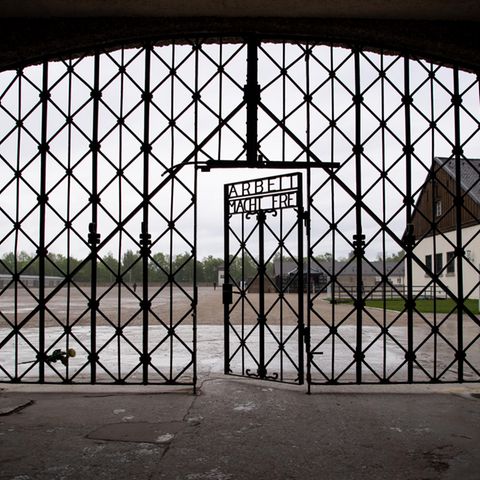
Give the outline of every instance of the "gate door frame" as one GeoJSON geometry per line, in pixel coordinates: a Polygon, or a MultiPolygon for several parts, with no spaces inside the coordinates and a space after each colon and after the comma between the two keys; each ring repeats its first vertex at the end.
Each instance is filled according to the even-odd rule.
{"type": "Polygon", "coordinates": [[[303,258],[304,222],[302,173],[290,173],[227,184],[224,187],[224,251],[225,265],[223,292],[224,316],[224,370],[226,374],[290,383],[304,384],[304,262],[303,258]],[[265,234],[279,242],[266,257],[265,234]],[[257,268],[253,278],[248,278],[246,259],[257,268]],[[285,210],[295,210],[296,214],[294,221],[284,221],[285,210]],[[234,278],[233,266],[241,261],[241,279],[234,278]],[[256,316],[254,325],[246,323],[246,311],[256,316]],[[240,231],[236,230],[232,220],[235,215],[240,215],[240,231]],[[285,244],[292,241],[296,233],[296,253],[285,244]],[[239,311],[241,323],[237,324],[232,321],[232,316],[239,311]],[[276,276],[270,271],[275,258],[277,266],[276,276]],[[254,242],[258,250],[258,259],[250,247],[254,242]],[[230,252],[232,245],[231,238],[235,241],[235,253],[230,252]],[[267,290],[274,294],[266,301],[267,290]],[[292,326],[292,314],[296,321],[292,326]],[[275,225],[268,224],[274,219],[275,225]]]}

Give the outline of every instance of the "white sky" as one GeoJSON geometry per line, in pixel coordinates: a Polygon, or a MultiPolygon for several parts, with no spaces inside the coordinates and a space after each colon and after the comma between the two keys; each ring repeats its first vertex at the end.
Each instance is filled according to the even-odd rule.
{"type": "MultiPolygon", "coordinates": [[[[311,151],[323,161],[338,161],[343,165],[337,176],[355,191],[355,173],[351,142],[355,140],[355,112],[350,108],[354,86],[353,59],[347,60],[350,50],[315,46],[315,57],[325,65],[311,59],[309,78],[299,46],[264,45],[265,52],[259,52],[259,82],[263,89],[261,100],[279,118],[286,116],[285,124],[304,144],[311,141],[311,151]],[[331,63],[336,70],[337,78],[332,84],[325,69],[331,63]],[[305,105],[303,95],[307,87],[313,96],[312,108],[305,105]],[[289,78],[275,80],[283,66],[287,69],[289,78]],[[310,117],[310,140],[306,133],[307,109],[310,117]],[[328,128],[330,118],[336,118],[336,129],[328,128]]],[[[402,206],[402,197],[394,188],[405,191],[405,162],[394,163],[401,157],[405,130],[404,108],[400,108],[404,73],[402,60],[394,61],[394,57],[367,54],[361,65],[361,85],[366,108],[362,109],[361,130],[364,153],[375,165],[362,161],[362,187],[365,192],[379,177],[379,170],[386,169],[391,182],[383,193],[380,182],[365,197],[364,202],[381,217],[385,206],[388,218],[402,206]],[[376,78],[382,61],[390,82],[369,84],[376,78]],[[378,128],[378,118],[388,118],[389,132],[378,128]]],[[[422,185],[433,156],[450,156],[454,136],[451,97],[453,86],[452,70],[444,67],[435,71],[436,82],[427,81],[430,64],[411,62],[410,67],[411,90],[416,108],[411,111],[412,139],[415,144],[412,184],[414,191],[422,185]],[[436,120],[438,129],[429,129],[428,123],[432,117],[436,120]]],[[[25,120],[24,125],[37,141],[41,135],[41,109],[36,107],[39,91],[25,80],[8,89],[15,72],[2,72],[0,78],[0,154],[4,161],[0,183],[0,206],[14,218],[16,214],[16,182],[6,186],[13,174],[4,164],[15,166],[18,159],[24,168],[23,177],[38,190],[38,164],[26,165],[37,153],[37,143],[22,129],[18,151],[15,122],[4,109],[25,120]],[[23,99],[19,114],[18,95],[23,99]]],[[[186,113],[178,118],[176,125],[192,137],[195,131],[190,88],[194,88],[195,59],[188,46],[156,47],[157,56],[152,57],[151,87],[155,91],[150,113],[151,141],[163,131],[170,132],[165,114],[177,116],[187,107],[186,113]],[[174,65],[183,81],[171,83],[167,76],[169,66],[174,65]]],[[[200,56],[198,83],[202,86],[198,117],[198,134],[200,141],[218,122],[210,109],[225,116],[242,100],[246,71],[246,49],[235,45],[208,45],[203,48],[210,57],[200,56]],[[216,66],[210,59],[223,63],[226,74],[215,76],[216,66]]],[[[210,255],[223,257],[223,184],[282,173],[271,170],[220,169],[198,174],[198,259],[210,255]]],[[[129,180],[138,188],[142,188],[142,156],[126,166],[138,154],[140,141],[123,128],[120,148],[118,128],[102,142],[102,155],[111,160],[112,166],[101,157],[99,188],[105,188],[101,198],[106,211],[100,214],[99,223],[103,236],[114,226],[108,214],[119,215],[118,182],[107,185],[115,176],[115,166],[122,165],[129,180]]],[[[141,101],[139,88],[144,86],[144,58],[132,50],[125,53],[130,78],[118,78],[109,84],[119,67],[112,60],[102,56],[101,67],[102,101],[110,107],[101,106],[99,132],[101,137],[117,124],[115,115],[124,114],[141,101]],[[118,96],[123,87],[124,97],[118,96]]],[[[81,184],[88,189],[91,181],[88,152],[89,139],[74,131],[69,139],[66,128],[51,142],[47,178],[48,188],[52,188],[64,175],[68,154],[74,164],[86,155],[86,159],[73,170],[78,182],[72,186],[70,214],[80,213],[88,197],[81,184]]],[[[68,77],[60,81],[66,67],[62,63],[51,64],[49,83],[61,82],[52,91],[52,100],[65,112],[79,110],[74,121],[89,135],[92,127],[92,102],[81,108],[89,99],[93,59],[84,59],[74,69],[87,83],[72,77],[72,96],[68,97],[68,77]]],[[[332,235],[323,236],[329,219],[337,221],[352,206],[352,200],[339,186],[332,191],[327,183],[313,198],[319,212],[312,215],[312,236],[315,242],[315,255],[332,251],[332,235]]],[[[464,91],[461,120],[465,156],[479,157],[479,90],[474,75],[460,72],[460,90],[464,91]]],[[[261,153],[271,160],[306,159],[300,147],[276,128],[267,114],[259,109],[258,126],[261,153]]],[[[230,121],[231,130],[223,129],[221,147],[216,136],[203,150],[213,158],[232,160],[241,155],[245,133],[245,110],[230,121]]],[[[174,137],[165,132],[153,145],[153,154],[166,165],[170,165],[173,139],[175,164],[191,152],[192,143],[176,130],[174,137]]],[[[21,218],[36,204],[36,193],[21,183],[19,212],[21,218]]],[[[126,214],[141,198],[134,188],[122,182],[122,214],[126,214]]],[[[50,203],[67,217],[66,184],[65,180],[50,196],[50,203]]],[[[128,117],[128,126],[142,139],[144,115],[142,105],[128,117]]],[[[1,241],[9,230],[7,217],[0,213],[0,222],[4,227],[0,236],[0,254],[10,251],[15,247],[13,236],[1,241]]],[[[63,228],[60,220],[50,211],[47,215],[47,239],[54,239],[63,228]]],[[[65,123],[64,116],[50,105],[48,123],[50,136],[65,123]]],[[[355,215],[351,211],[338,225],[348,239],[355,233],[355,215]]],[[[22,225],[23,230],[34,238],[38,235],[38,212],[33,212],[22,225]]],[[[179,213],[191,197],[178,183],[175,187],[175,211],[179,213]]],[[[155,204],[168,217],[170,190],[166,189],[155,197],[155,204]]],[[[365,213],[362,225],[368,242],[379,228],[365,213]]],[[[155,239],[165,222],[153,210],[150,216],[151,232],[155,239]]],[[[85,211],[75,219],[75,227],[86,234],[91,212],[85,211]]],[[[336,235],[336,256],[346,256],[351,248],[341,235],[336,235]]],[[[151,162],[150,189],[164,178],[160,166],[151,162]]],[[[374,258],[384,249],[379,235],[367,249],[367,257],[374,258]]],[[[187,235],[192,234],[192,216],[189,212],[176,225],[187,235]]],[[[41,67],[30,67],[25,70],[26,77],[40,87],[41,67]]],[[[312,174],[312,191],[325,182],[327,176],[317,168],[312,174]]],[[[403,211],[390,224],[400,237],[406,221],[403,211]]],[[[67,235],[62,233],[50,250],[66,253],[67,235]]],[[[72,256],[86,254],[88,248],[72,236],[72,256]]],[[[185,167],[179,176],[192,189],[192,167],[185,167]]],[[[138,214],[129,228],[133,237],[138,240],[141,218],[138,214]]],[[[176,235],[172,253],[183,253],[187,245],[176,235]]],[[[154,248],[168,253],[170,240],[165,236],[154,248]]],[[[17,249],[35,250],[23,234],[17,249]]],[[[388,254],[400,248],[387,238],[385,249],[388,254]]],[[[106,247],[104,251],[118,252],[118,241],[106,247]]],[[[124,237],[122,251],[134,244],[124,237]]],[[[111,55],[121,63],[121,52],[111,55]]]]}

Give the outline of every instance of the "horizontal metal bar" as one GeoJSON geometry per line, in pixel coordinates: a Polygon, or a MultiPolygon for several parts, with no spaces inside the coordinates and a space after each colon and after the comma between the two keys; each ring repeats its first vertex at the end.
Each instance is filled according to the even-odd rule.
{"type": "Polygon", "coordinates": [[[206,172],[213,168],[253,168],[257,169],[261,168],[284,169],[299,169],[322,168],[327,169],[340,167],[340,162],[323,162],[319,161],[307,162],[301,162],[269,161],[260,160],[255,162],[250,162],[239,160],[209,160],[205,162],[198,162],[197,165],[200,170],[206,172]]]}

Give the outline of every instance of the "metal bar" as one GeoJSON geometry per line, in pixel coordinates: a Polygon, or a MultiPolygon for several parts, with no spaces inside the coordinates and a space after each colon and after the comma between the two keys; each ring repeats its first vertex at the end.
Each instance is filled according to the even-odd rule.
{"type": "MultiPolygon", "coordinates": [[[[298,292],[298,321],[297,325],[298,331],[298,382],[301,386],[304,382],[304,335],[305,331],[304,314],[304,274],[303,243],[304,239],[303,222],[305,218],[303,206],[303,182],[301,174],[296,174],[297,180],[297,203],[298,207],[297,216],[297,240],[298,244],[297,248],[298,264],[297,270],[298,274],[297,288],[298,292]]],[[[307,271],[307,286],[310,282],[310,278],[309,271],[307,271]]]]}
{"type": "Polygon", "coordinates": [[[101,93],[99,88],[100,82],[100,57],[97,50],[94,57],[94,85],[91,93],[93,100],[92,139],[90,147],[92,156],[91,172],[92,178],[91,207],[92,207],[91,216],[91,222],[89,228],[89,237],[91,266],[90,317],[90,354],[89,354],[91,381],[92,384],[96,383],[96,366],[98,358],[97,349],[96,329],[97,297],[97,261],[99,237],[97,232],[98,212],[98,153],[99,145],[98,141],[99,119],[99,106],[101,93]]]}
{"type": "Polygon", "coordinates": [[[247,83],[245,87],[245,96],[247,115],[246,137],[247,163],[254,165],[257,163],[258,140],[257,120],[258,116],[257,108],[259,100],[258,69],[258,54],[257,56],[258,43],[255,37],[249,37],[247,45],[247,83]]]}
{"type": "MultiPolygon", "coordinates": [[[[241,259],[242,265],[241,269],[242,275],[242,281],[245,277],[245,264],[246,266],[245,258],[246,244],[245,221],[245,217],[246,216],[242,215],[241,220],[241,240],[242,244],[241,249],[241,259]]],[[[245,339],[245,313],[246,311],[245,306],[246,298],[247,297],[243,296],[241,306],[241,340],[245,339]]],[[[241,369],[243,376],[245,373],[245,345],[242,345],[241,350],[241,369]]]]}
{"type": "MultiPolygon", "coordinates": [[[[122,324],[122,283],[121,279],[122,269],[122,257],[123,235],[123,230],[120,229],[118,233],[117,268],[116,274],[117,282],[117,328],[120,329],[122,324]]],[[[124,109],[125,61],[125,51],[122,47],[120,67],[122,71],[120,74],[120,84],[119,117],[123,119],[124,109]]],[[[118,127],[118,167],[119,171],[123,171],[123,131],[124,127],[121,121],[118,127]]],[[[122,221],[123,213],[123,176],[119,174],[118,181],[118,215],[117,224],[122,221]]],[[[117,335],[117,370],[118,380],[122,381],[121,354],[122,342],[121,335],[117,335]]]]}
{"type": "Polygon", "coordinates": [[[46,307],[45,294],[45,274],[46,246],[45,232],[46,228],[46,207],[48,200],[46,192],[46,179],[47,171],[46,167],[48,147],[47,136],[48,104],[49,95],[48,86],[48,62],[44,62],[43,67],[42,90],[41,94],[42,112],[42,123],[40,147],[40,184],[39,207],[40,211],[39,220],[39,242],[37,251],[39,263],[39,290],[38,294],[39,314],[39,382],[44,384],[45,378],[45,362],[46,358],[45,343],[45,311],[46,307]]]}
{"type": "MultiPolygon", "coordinates": [[[[230,230],[229,221],[230,217],[229,213],[228,186],[224,184],[224,259],[224,283],[230,283],[229,252],[229,228],[230,230]]],[[[224,313],[224,374],[230,374],[230,350],[229,327],[229,314],[230,306],[225,302],[223,303],[224,313]]]]}
{"type": "MultiPolygon", "coordinates": [[[[433,66],[434,65],[430,64],[430,70],[429,74],[430,78],[430,111],[432,122],[435,118],[435,109],[434,86],[435,77],[434,74],[433,66]]],[[[438,370],[438,336],[436,332],[434,335],[433,349],[434,347],[433,358],[433,377],[437,380],[438,370]]],[[[436,129],[432,128],[431,137],[431,151],[435,153],[435,130],[436,129]]],[[[433,321],[434,328],[437,330],[437,318],[435,314],[433,321]]],[[[431,214],[433,219],[433,204],[431,214]]]]}
{"type": "Polygon", "coordinates": [[[266,376],[265,359],[265,324],[266,320],[265,315],[265,267],[266,269],[265,260],[265,254],[264,231],[265,227],[266,213],[260,210],[257,215],[259,234],[259,312],[258,319],[259,331],[259,361],[257,373],[259,378],[263,380],[266,376]]]}
{"type": "Polygon", "coordinates": [[[354,99],[355,107],[355,140],[354,149],[355,159],[356,191],[355,207],[356,225],[356,233],[354,237],[354,245],[355,259],[357,268],[356,281],[356,298],[355,302],[356,316],[356,346],[355,350],[356,370],[356,382],[361,384],[362,378],[362,362],[363,358],[362,345],[362,334],[363,298],[363,281],[362,268],[363,248],[362,217],[361,198],[362,200],[362,155],[363,149],[361,139],[361,111],[363,99],[361,95],[360,74],[360,52],[357,48],[354,53],[355,83],[355,95],[354,99]]]}
{"type": "MultiPolygon", "coordinates": [[[[246,279],[245,278],[246,266],[245,253],[247,250],[246,243],[248,236],[246,232],[245,223],[245,215],[242,215],[241,220],[241,239],[242,245],[241,250],[242,272],[242,280],[246,279]]],[[[242,296],[241,313],[241,317],[242,321],[241,326],[241,340],[245,339],[246,334],[245,321],[245,316],[246,310],[245,306],[246,302],[246,296],[242,296]]],[[[242,374],[245,374],[246,369],[245,366],[245,354],[246,348],[244,344],[242,347],[242,374]]]]}
{"type": "MultiPolygon", "coordinates": [[[[170,220],[169,231],[170,262],[169,297],[169,328],[171,333],[173,331],[174,319],[174,312],[173,303],[174,293],[173,289],[174,283],[174,252],[173,248],[174,236],[174,229],[173,227],[175,218],[174,207],[175,176],[170,179],[170,203],[169,222],[170,220]]],[[[176,59],[175,52],[175,43],[172,43],[171,68],[172,73],[170,77],[170,96],[171,100],[169,116],[170,115],[170,159],[171,169],[175,164],[175,127],[173,123],[175,116],[175,75],[174,77],[176,59]]],[[[169,380],[171,381],[173,377],[173,361],[174,337],[170,334],[169,343],[170,350],[169,361],[169,380]]]]}
{"type": "MultiPolygon", "coordinates": [[[[67,197],[66,204],[67,218],[66,218],[68,226],[66,230],[67,236],[67,248],[66,255],[67,259],[66,274],[70,276],[71,264],[71,242],[72,234],[71,229],[72,181],[71,175],[67,175],[67,197]]],[[[71,315],[72,282],[68,280],[67,287],[66,322],[66,326],[68,330],[66,347],[68,352],[70,347],[71,329],[70,331],[71,315]]],[[[69,63],[68,84],[68,111],[67,109],[68,118],[70,118],[72,114],[72,102],[73,98],[72,78],[73,74],[72,69],[72,62],[70,59],[69,63]]],[[[72,126],[70,122],[67,128],[68,128],[68,140],[67,167],[69,172],[71,171],[72,163],[72,126]]],[[[67,383],[70,379],[70,363],[67,364],[66,379],[67,383]]]]}
{"type": "MultiPolygon", "coordinates": [[[[334,383],[335,379],[336,344],[335,340],[337,324],[336,319],[336,303],[335,299],[336,273],[336,266],[335,262],[337,246],[337,234],[335,229],[331,228],[332,249],[331,270],[331,275],[333,279],[331,286],[332,297],[331,306],[331,327],[332,331],[330,372],[331,370],[330,382],[334,383]]],[[[333,159],[336,151],[335,148],[336,144],[335,141],[336,137],[335,132],[335,83],[333,74],[335,73],[333,47],[330,47],[330,85],[331,107],[331,121],[330,125],[331,133],[330,141],[331,157],[333,159]]],[[[335,192],[335,178],[331,174],[330,181],[330,204],[331,224],[336,224],[335,192]]]]}
{"type": "MultiPolygon", "coordinates": [[[[193,260],[194,264],[193,275],[193,302],[192,306],[193,310],[192,314],[193,332],[193,351],[192,355],[193,365],[193,393],[196,394],[197,376],[197,315],[198,297],[197,274],[197,245],[198,237],[197,233],[198,221],[198,204],[197,200],[198,184],[198,171],[197,167],[198,161],[198,150],[194,158],[195,165],[194,180],[194,193],[192,201],[194,204],[194,237],[193,242],[195,246],[193,260]]],[[[199,96],[195,95],[194,118],[194,145],[198,146],[198,133],[199,115],[198,108],[199,96]]],[[[194,89],[196,94],[199,94],[199,56],[200,44],[195,51],[195,72],[194,89]]],[[[222,83],[222,76],[220,71],[219,76],[219,116],[221,119],[222,103],[222,95],[223,90],[222,83]]],[[[220,155],[221,149],[221,129],[219,135],[218,150],[220,155]]],[[[222,46],[220,43],[220,65],[221,59],[222,46]]]]}
{"type": "Polygon", "coordinates": [[[150,306],[148,286],[149,274],[150,238],[149,229],[149,202],[144,200],[148,198],[149,188],[149,164],[151,147],[150,142],[150,106],[152,95],[150,91],[151,49],[151,43],[145,44],[145,81],[143,94],[144,106],[144,132],[142,150],[143,148],[143,204],[142,221],[140,239],[142,262],[142,303],[141,301],[143,334],[142,341],[142,367],[143,383],[148,385],[148,374],[150,361],[149,348],[149,316],[150,306]]]}
{"type": "MultiPolygon", "coordinates": [[[[222,115],[223,109],[223,79],[224,75],[223,64],[223,43],[224,42],[220,41],[219,50],[219,65],[218,80],[219,84],[218,91],[218,124],[220,127],[222,115]]],[[[218,135],[218,143],[217,158],[220,159],[222,152],[222,129],[220,128],[218,135]]],[[[199,68],[198,59],[198,51],[197,49],[196,64],[196,87],[195,91],[198,92],[198,72],[199,68]]],[[[196,139],[195,144],[196,146],[198,142],[197,129],[198,115],[196,115],[195,128],[196,135],[195,137],[196,139]]],[[[196,101],[196,111],[198,114],[198,101],[196,101]]]]}
{"type": "MultiPolygon", "coordinates": [[[[305,351],[307,359],[306,368],[307,393],[311,394],[311,343],[310,339],[311,325],[311,310],[313,302],[310,275],[312,264],[313,253],[311,249],[311,231],[310,224],[312,199],[311,186],[311,169],[307,168],[307,208],[305,220],[305,229],[307,249],[307,310],[306,335],[304,335],[305,351]]],[[[307,102],[306,107],[306,145],[309,152],[311,149],[311,102],[307,102]]],[[[310,54],[308,54],[305,61],[306,83],[306,94],[310,99],[310,54]]],[[[310,165],[310,156],[307,156],[307,164],[310,165]]],[[[310,48],[307,43],[307,52],[310,53],[310,48]]],[[[303,255],[299,254],[299,258],[303,259],[303,255]]],[[[303,197],[303,183],[301,196],[303,197]]],[[[301,204],[303,206],[303,198],[301,204]]]]}
{"type": "Polygon", "coordinates": [[[294,170],[302,169],[321,168],[325,169],[334,168],[340,168],[340,162],[326,162],[318,161],[302,162],[298,161],[294,162],[288,161],[263,161],[260,157],[255,165],[248,163],[250,162],[235,160],[209,160],[205,162],[197,162],[202,171],[206,171],[217,168],[223,169],[230,168],[244,168],[267,169],[296,169],[294,170]]]}
{"type": "Polygon", "coordinates": [[[454,203],[455,207],[456,227],[456,255],[457,277],[457,343],[457,351],[458,381],[463,383],[464,377],[464,361],[465,357],[464,344],[463,319],[464,315],[464,298],[463,269],[463,257],[462,216],[463,203],[461,181],[461,161],[463,154],[461,143],[460,107],[462,100],[459,88],[459,74],[458,67],[454,67],[453,71],[454,79],[454,94],[452,101],[454,108],[454,115],[455,143],[453,151],[455,162],[455,198],[454,203]]]}
{"type": "MultiPolygon", "coordinates": [[[[19,373],[19,347],[18,343],[19,331],[19,324],[18,320],[19,314],[19,288],[18,251],[20,224],[20,200],[21,180],[18,175],[15,181],[15,221],[17,228],[15,228],[13,249],[14,249],[13,271],[14,279],[13,285],[14,293],[13,303],[14,313],[14,324],[15,328],[12,332],[14,336],[13,342],[15,346],[14,361],[15,363],[13,381],[18,381],[19,373]]],[[[18,90],[17,103],[18,101],[17,118],[17,135],[16,170],[18,173],[21,169],[21,146],[22,130],[20,126],[20,122],[22,117],[22,84],[21,69],[17,73],[18,90]]]]}
{"type": "MultiPolygon", "coordinates": [[[[384,277],[383,280],[383,306],[382,325],[384,333],[382,335],[382,347],[383,353],[382,364],[382,377],[383,381],[387,382],[387,319],[386,298],[388,277],[386,263],[386,233],[384,229],[382,229],[382,273],[384,277]]],[[[386,156],[385,121],[385,77],[381,76],[380,80],[381,90],[381,119],[382,123],[381,132],[381,150],[382,172],[387,171],[386,160],[386,156]]],[[[387,220],[386,204],[387,206],[387,193],[386,191],[387,179],[382,177],[382,219],[385,224],[387,220]]],[[[384,53],[383,50],[380,54],[380,71],[384,71],[384,53]]]]}
{"type": "Polygon", "coordinates": [[[413,261],[414,235],[412,222],[413,216],[412,175],[412,161],[411,156],[413,150],[411,140],[411,124],[410,107],[411,103],[410,90],[410,60],[409,56],[405,56],[404,61],[404,95],[403,99],[405,119],[405,145],[404,149],[405,155],[406,181],[405,203],[406,225],[406,233],[407,241],[405,247],[406,259],[407,303],[406,301],[407,315],[407,352],[406,356],[407,364],[407,373],[408,383],[413,383],[413,377],[414,352],[413,339],[413,314],[414,304],[413,281],[413,261]]]}
{"type": "MultiPolygon", "coordinates": [[[[283,346],[284,325],[283,318],[284,296],[283,298],[284,288],[283,282],[284,268],[284,224],[284,211],[280,209],[279,228],[279,234],[280,246],[279,250],[280,268],[279,274],[280,276],[280,291],[282,295],[280,299],[280,303],[279,305],[280,309],[279,324],[280,322],[279,343],[283,346]]],[[[283,360],[284,362],[284,350],[280,348],[280,381],[282,381],[284,377],[283,360]]],[[[298,270],[298,262],[297,264],[297,272],[298,270]]],[[[297,318],[297,326],[298,324],[298,316],[297,318]]]]}

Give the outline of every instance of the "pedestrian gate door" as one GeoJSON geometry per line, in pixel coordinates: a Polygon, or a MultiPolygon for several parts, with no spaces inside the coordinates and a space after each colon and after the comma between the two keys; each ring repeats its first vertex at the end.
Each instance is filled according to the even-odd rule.
{"type": "Polygon", "coordinates": [[[223,288],[225,332],[225,373],[293,383],[303,383],[304,280],[303,275],[303,235],[302,178],[300,173],[290,174],[246,181],[225,185],[225,281],[223,288]]]}

